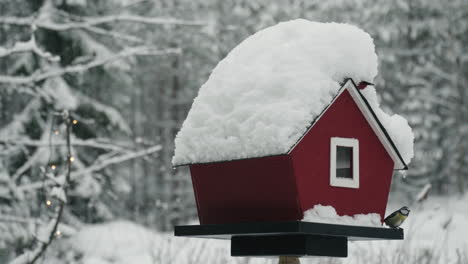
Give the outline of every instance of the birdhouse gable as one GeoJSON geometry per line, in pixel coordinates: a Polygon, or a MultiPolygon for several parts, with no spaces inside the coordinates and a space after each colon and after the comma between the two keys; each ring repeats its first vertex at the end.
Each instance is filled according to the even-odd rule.
{"type": "MultiPolygon", "coordinates": [[[[352,79],[347,79],[344,83],[341,88],[327,107],[323,110],[321,114],[316,117],[303,135],[291,148],[288,152],[289,155],[304,137],[314,126],[317,122],[327,111],[334,103],[337,98],[345,91],[348,91],[354,101],[370,126],[394,162],[395,166],[394,167],[395,170],[407,170],[408,166],[399,151],[388,132],[365,97],[360,91],[352,79]]],[[[331,162],[330,169],[331,171],[336,168],[334,159],[336,159],[336,150],[337,146],[346,146],[352,148],[353,158],[359,150],[358,142],[352,139],[336,138],[330,144],[332,156],[330,158],[331,162]]],[[[358,179],[355,179],[353,183],[349,183],[347,187],[356,186],[351,188],[356,188],[359,186],[358,179]]],[[[335,184],[340,184],[337,182],[350,182],[347,180],[339,179],[331,180],[335,184]]],[[[353,165],[360,166],[355,159],[353,165]]],[[[353,171],[356,170],[358,171],[358,167],[355,167],[353,171]]],[[[340,152],[344,152],[344,150],[340,150],[340,152]]],[[[354,173],[358,176],[357,172],[354,173]]]]}

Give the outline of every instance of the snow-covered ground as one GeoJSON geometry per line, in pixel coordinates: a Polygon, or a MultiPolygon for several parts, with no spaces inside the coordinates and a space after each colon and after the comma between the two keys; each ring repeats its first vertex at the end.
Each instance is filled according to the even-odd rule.
{"type": "MultiPolygon", "coordinates": [[[[59,256],[60,260],[50,259],[47,263],[115,264],[124,264],[133,263],[144,264],[169,263],[180,264],[203,263],[238,263],[263,264],[277,263],[277,259],[251,258],[230,258],[229,241],[174,237],[169,233],[158,233],[128,221],[117,221],[108,223],[89,226],[84,228],[54,251],[52,255],[59,256]]],[[[312,258],[302,259],[300,263],[402,263],[406,264],[417,263],[468,263],[468,195],[462,198],[447,198],[431,197],[421,204],[413,206],[410,216],[403,226],[406,238],[404,241],[393,241],[349,242],[349,257],[345,259],[331,258],[312,258]]],[[[390,204],[388,213],[401,206],[400,204],[390,204]]]]}

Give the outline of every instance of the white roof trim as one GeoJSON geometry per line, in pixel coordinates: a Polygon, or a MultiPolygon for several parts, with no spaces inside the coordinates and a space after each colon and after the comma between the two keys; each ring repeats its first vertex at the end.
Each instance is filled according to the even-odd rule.
{"type": "Polygon", "coordinates": [[[294,149],[302,140],[314,126],[317,122],[327,111],[334,103],[337,98],[341,95],[344,90],[348,90],[348,91],[361,112],[364,116],[374,132],[394,162],[394,169],[405,169],[406,165],[401,159],[398,153],[396,152],[394,147],[387,137],[374,116],[371,112],[369,108],[359,93],[355,85],[351,79],[348,79],[343,85],[340,89],[337,94],[331,102],[313,122],[313,123],[296,143],[292,146],[288,152],[289,155],[294,149]]]}

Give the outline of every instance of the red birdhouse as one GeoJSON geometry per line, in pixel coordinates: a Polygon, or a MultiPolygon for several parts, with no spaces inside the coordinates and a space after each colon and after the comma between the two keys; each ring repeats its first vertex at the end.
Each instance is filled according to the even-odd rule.
{"type": "Polygon", "coordinates": [[[216,67],[200,90],[185,121],[175,140],[174,166],[189,166],[193,184],[200,225],[175,227],[175,235],[201,237],[231,239],[231,255],[239,256],[347,256],[347,240],[372,239],[403,239],[403,230],[382,227],[393,171],[406,170],[413,153],[413,134],[406,120],[398,115],[387,115],[379,106],[376,91],[370,82],[377,75],[377,57],[371,37],[360,29],[349,25],[330,23],[317,23],[304,20],[295,20],[276,25],[256,33],[237,46],[216,67]]]}
{"type": "Polygon", "coordinates": [[[393,170],[406,170],[407,166],[395,145],[364,96],[350,78],[344,82],[338,93],[318,117],[310,125],[302,137],[285,154],[256,158],[194,164],[189,165],[201,224],[213,224],[268,221],[294,221],[303,219],[305,211],[319,204],[333,206],[339,215],[348,215],[378,213],[383,220],[389,193],[393,170]]]}

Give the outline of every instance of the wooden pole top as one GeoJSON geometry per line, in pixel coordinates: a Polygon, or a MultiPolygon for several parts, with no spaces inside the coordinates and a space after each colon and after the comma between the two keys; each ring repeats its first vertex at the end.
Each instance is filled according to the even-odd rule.
{"type": "Polygon", "coordinates": [[[300,264],[300,261],[298,257],[288,256],[280,256],[279,258],[279,262],[277,263],[282,264],[300,264]]]}

